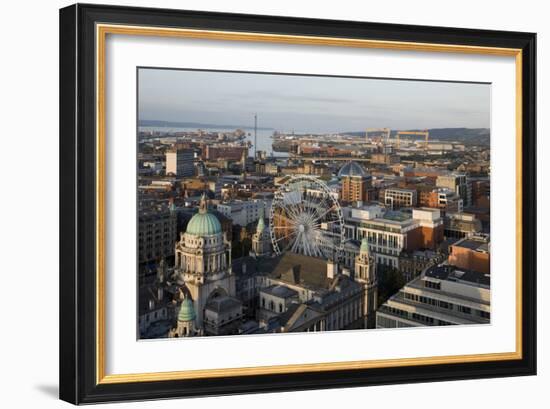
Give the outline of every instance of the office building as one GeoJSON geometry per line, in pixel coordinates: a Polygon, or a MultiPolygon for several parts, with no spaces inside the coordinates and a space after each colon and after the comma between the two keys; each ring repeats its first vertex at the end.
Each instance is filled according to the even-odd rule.
{"type": "Polygon", "coordinates": [[[189,177],[194,176],[195,172],[194,162],[194,151],[190,149],[178,149],[176,150],[166,151],[166,175],[173,175],[179,178],[184,177],[189,177]]]}
{"type": "Polygon", "coordinates": [[[376,328],[391,328],[446,325],[485,324],[490,322],[490,276],[481,272],[460,269],[454,266],[443,264],[428,267],[425,272],[408,283],[399,292],[388,299],[376,312],[376,328]]]}
{"type": "Polygon", "coordinates": [[[413,189],[397,188],[389,188],[384,190],[384,204],[393,210],[396,210],[403,207],[413,207],[417,205],[417,191],[413,189]]]}

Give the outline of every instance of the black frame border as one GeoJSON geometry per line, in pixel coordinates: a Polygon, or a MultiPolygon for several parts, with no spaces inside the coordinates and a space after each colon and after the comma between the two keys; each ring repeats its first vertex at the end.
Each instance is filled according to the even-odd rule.
{"type": "Polygon", "coordinates": [[[77,4],[60,10],[60,252],[60,399],[74,404],[183,397],[301,390],[527,375],[536,375],[536,77],[536,34],[528,33],[374,23],[144,8],[77,4]],[[522,138],[522,324],[522,359],[518,360],[345,370],[272,375],[225,377],[191,380],[101,384],[96,383],[96,192],[95,23],[104,23],[167,27],[179,27],[216,30],[411,42],[511,48],[522,49],[522,138]]]}

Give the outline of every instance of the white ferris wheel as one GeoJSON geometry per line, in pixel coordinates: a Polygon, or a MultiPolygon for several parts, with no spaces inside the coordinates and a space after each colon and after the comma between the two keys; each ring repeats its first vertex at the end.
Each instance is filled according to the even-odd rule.
{"type": "Polygon", "coordinates": [[[306,175],[301,175],[290,177],[275,193],[270,212],[270,231],[273,248],[276,254],[281,254],[286,251],[290,251],[308,256],[326,258],[338,258],[343,248],[344,242],[344,226],[342,210],[335,195],[324,182],[315,177],[306,175]]]}

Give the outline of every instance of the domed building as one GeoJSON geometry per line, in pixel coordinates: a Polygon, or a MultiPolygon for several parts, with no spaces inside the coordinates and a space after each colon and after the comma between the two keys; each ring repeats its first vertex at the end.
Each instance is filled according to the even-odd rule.
{"type": "Polygon", "coordinates": [[[188,293],[184,293],[180,288],[180,294],[183,298],[181,303],[177,317],[177,324],[176,328],[171,329],[168,336],[172,338],[183,337],[190,337],[198,334],[197,333],[195,326],[196,313],[195,312],[193,301],[188,293]]]}
{"type": "MultiPolygon", "coordinates": [[[[176,243],[175,254],[175,272],[178,278],[178,284],[183,285],[188,289],[189,297],[192,301],[195,316],[194,323],[196,330],[201,331],[205,329],[204,320],[204,313],[209,303],[219,297],[225,297],[234,298],[236,293],[235,282],[235,277],[232,273],[231,266],[231,244],[224,236],[220,222],[212,213],[208,212],[206,197],[202,196],[198,213],[193,216],[189,222],[185,233],[180,234],[180,240],[176,243]]],[[[216,328],[216,333],[223,333],[223,329],[216,328]]]]}
{"type": "Polygon", "coordinates": [[[351,203],[360,201],[361,202],[366,202],[373,199],[372,178],[360,164],[354,161],[350,161],[343,165],[339,171],[338,176],[341,180],[342,188],[341,201],[351,203]]]}
{"type": "Polygon", "coordinates": [[[349,177],[364,177],[369,176],[368,174],[360,164],[354,161],[349,161],[341,167],[338,173],[338,178],[349,177]]]}

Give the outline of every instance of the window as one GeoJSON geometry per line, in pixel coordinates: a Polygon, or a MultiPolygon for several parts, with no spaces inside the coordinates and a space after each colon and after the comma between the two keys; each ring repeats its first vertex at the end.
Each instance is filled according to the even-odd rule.
{"type": "Polygon", "coordinates": [[[425,279],[424,284],[426,288],[430,288],[438,290],[442,289],[441,288],[441,283],[437,282],[434,282],[426,280],[425,279]]]}
{"type": "Polygon", "coordinates": [[[470,307],[462,306],[459,305],[458,307],[458,311],[465,314],[471,314],[471,309],[470,307]]]}

